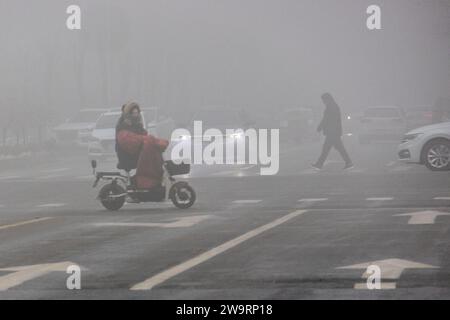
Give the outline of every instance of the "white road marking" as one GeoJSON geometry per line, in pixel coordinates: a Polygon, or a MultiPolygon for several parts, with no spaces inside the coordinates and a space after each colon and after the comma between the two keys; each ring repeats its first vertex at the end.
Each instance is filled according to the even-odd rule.
{"type": "Polygon", "coordinates": [[[101,223],[94,223],[93,226],[104,227],[149,227],[172,228],[179,228],[190,227],[212,217],[209,215],[200,215],[198,216],[182,217],[173,222],[159,223],[137,223],[139,222],[133,223],[123,222],[101,223]]]}
{"type": "Polygon", "coordinates": [[[15,227],[31,224],[48,220],[53,219],[52,217],[42,217],[44,218],[40,218],[24,221],[18,223],[6,225],[0,226],[0,230],[2,230],[15,227]]]}
{"type": "Polygon", "coordinates": [[[266,231],[276,227],[306,212],[306,210],[297,210],[273,221],[267,224],[250,231],[227,242],[219,246],[209,250],[191,259],[171,268],[156,275],[144,281],[133,286],[130,290],[149,290],[173,277],[190,269],[230,249],[235,247],[244,242],[261,234],[266,231]]]}
{"type": "Polygon", "coordinates": [[[393,215],[396,216],[410,216],[410,218],[408,222],[408,224],[414,225],[425,224],[434,224],[435,222],[436,217],[441,216],[449,216],[450,214],[450,213],[446,212],[435,211],[427,210],[428,211],[410,212],[412,213],[399,214],[393,215]]]}
{"type": "Polygon", "coordinates": [[[49,173],[53,173],[66,171],[70,169],[67,168],[59,168],[55,169],[51,169],[45,170],[41,170],[41,172],[49,173]]]}
{"type": "Polygon", "coordinates": [[[371,198],[366,198],[367,201],[387,201],[392,200],[395,198],[389,197],[369,197],[371,198]]]}
{"type": "MultiPolygon", "coordinates": [[[[401,275],[405,269],[436,269],[440,267],[419,263],[411,261],[399,259],[393,258],[395,259],[388,259],[368,262],[336,268],[337,269],[366,269],[370,266],[374,265],[379,267],[381,271],[382,279],[398,279],[401,275]]],[[[369,278],[367,272],[363,272],[362,278],[369,278]]]]}
{"type": "MultiPolygon", "coordinates": [[[[380,285],[380,289],[383,290],[391,290],[396,289],[396,283],[394,282],[381,282],[380,285]]],[[[368,290],[368,288],[367,283],[357,283],[354,285],[354,289],[359,290],[368,290]]]]}
{"type": "Polygon", "coordinates": [[[263,200],[236,200],[232,202],[235,204],[255,204],[260,202],[263,200]]]}
{"type": "Polygon", "coordinates": [[[0,180],[7,180],[20,178],[23,176],[14,175],[10,175],[12,176],[2,176],[1,175],[0,180]]]}
{"type": "Polygon", "coordinates": [[[36,177],[36,179],[41,179],[46,180],[56,178],[64,177],[66,175],[58,174],[53,174],[49,175],[36,177]]]}
{"type": "Polygon", "coordinates": [[[51,203],[47,204],[38,205],[35,207],[42,208],[61,207],[65,206],[67,204],[61,203],[51,203]]]}
{"type": "Polygon", "coordinates": [[[450,197],[434,197],[433,200],[450,200],[450,197]]]}
{"type": "Polygon", "coordinates": [[[4,291],[22,284],[25,282],[52,272],[57,271],[61,271],[66,272],[68,267],[75,264],[71,262],[60,262],[58,263],[53,263],[36,265],[13,267],[0,269],[0,271],[14,271],[14,273],[8,274],[0,277],[0,291],[4,291]]]}
{"type": "Polygon", "coordinates": [[[299,199],[298,202],[308,202],[306,203],[313,202],[317,202],[326,201],[329,199],[327,198],[306,198],[302,199],[299,199]]]}

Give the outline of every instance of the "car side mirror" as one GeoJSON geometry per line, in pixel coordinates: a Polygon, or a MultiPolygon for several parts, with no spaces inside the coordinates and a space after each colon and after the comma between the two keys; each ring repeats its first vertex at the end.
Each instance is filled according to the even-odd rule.
{"type": "Polygon", "coordinates": [[[95,160],[91,160],[91,167],[95,170],[97,166],[97,161],[95,160]]]}

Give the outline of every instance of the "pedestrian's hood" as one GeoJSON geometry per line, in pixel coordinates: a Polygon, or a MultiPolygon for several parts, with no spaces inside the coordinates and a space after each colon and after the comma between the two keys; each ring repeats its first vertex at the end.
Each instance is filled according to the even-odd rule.
{"type": "Polygon", "coordinates": [[[450,130],[450,122],[442,122],[444,123],[439,123],[431,125],[429,125],[421,127],[411,130],[408,134],[420,133],[424,133],[430,131],[446,129],[448,129],[449,132],[450,130]]]}

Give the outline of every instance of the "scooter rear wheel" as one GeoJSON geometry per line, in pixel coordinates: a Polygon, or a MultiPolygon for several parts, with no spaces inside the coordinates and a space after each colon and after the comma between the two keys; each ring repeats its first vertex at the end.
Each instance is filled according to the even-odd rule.
{"type": "Polygon", "coordinates": [[[99,198],[102,204],[107,210],[114,211],[121,209],[125,202],[125,195],[118,197],[114,197],[118,195],[125,194],[126,190],[121,186],[117,184],[107,184],[101,188],[99,194],[99,198]]]}
{"type": "Polygon", "coordinates": [[[190,208],[196,201],[196,194],[194,190],[191,186],[184,182],[176,182],[172,187],[169,194],[170,199],[177,208],[184,209],[190,208]]]}

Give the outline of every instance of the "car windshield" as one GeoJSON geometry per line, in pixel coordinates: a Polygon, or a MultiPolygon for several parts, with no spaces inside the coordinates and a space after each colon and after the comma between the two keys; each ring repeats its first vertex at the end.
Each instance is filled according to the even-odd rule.
{"type": "Polygon", "coordinates": [[[102,115],[98,120],[96,124],[96,129],[106,129],[115,128],[118,120],[120,116],[120,114],[104,114],[106,115],[102,115]]]}
{"type": "Polygon", "coordinates": [[[395,118],[400,116],[398,110],[395,108],[370,108],[365,111],[365,116],[368,117],[388,118],[395,118]]]}
{"type": "Polygon", "coordinates": [[[86,110],[84,111],[80,111],[76,116],[71,119],[71,122],[77,123],[82,122],[89,122],[93,123],[96,122],[99,117],[104,111],[96,110],[86,110]]]}
{"type": "Polygon", "coordinates": [[[240,124],[237,116],[235,112],[228,110],[206,110],[197,113],[193,119],[195,121],[202,121],[204,125],[211,127],[223,125],[231,125],[240,124]]]}

